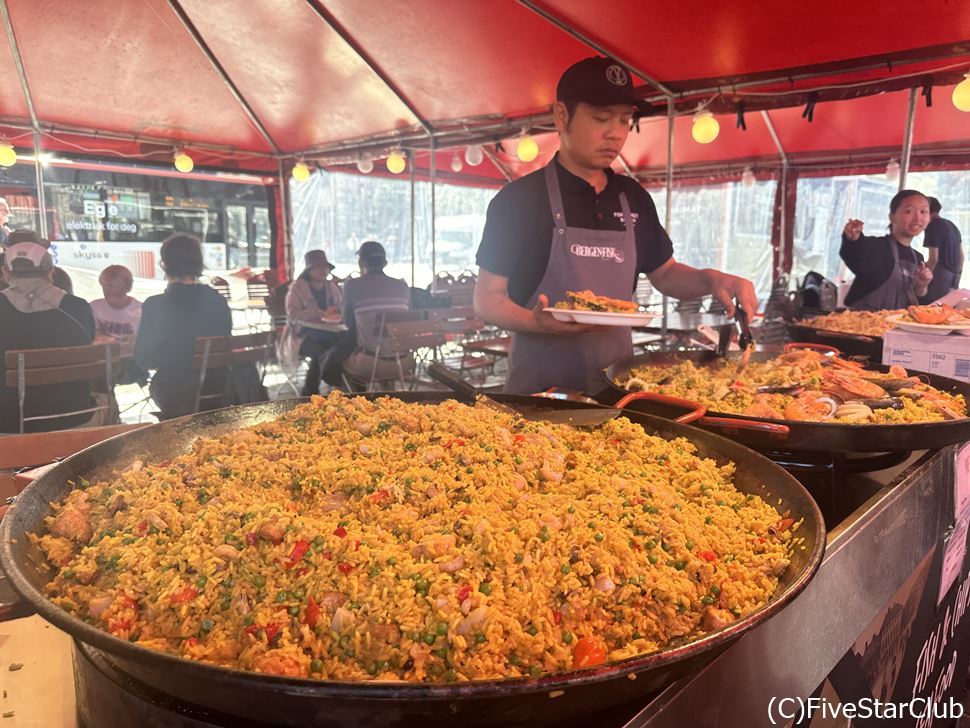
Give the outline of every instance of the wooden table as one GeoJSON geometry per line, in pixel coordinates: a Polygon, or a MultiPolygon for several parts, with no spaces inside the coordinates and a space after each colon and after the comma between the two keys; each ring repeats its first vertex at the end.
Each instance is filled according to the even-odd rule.
{"type": "Polygon", "coordinates": [[[324,321],[316,322],[300,321],[299,325],[303,327],[321,331],[336,333],[344,332],[348,330],[348,327],[338,320],[336,321],[324,321]]]}
{"type": "Polygon", "coordinates": [[[501,358],[508,356],[511,343],[511,336],[501,337],[466,342],[461,345],[466,352],[478,353],[501,358]]]}

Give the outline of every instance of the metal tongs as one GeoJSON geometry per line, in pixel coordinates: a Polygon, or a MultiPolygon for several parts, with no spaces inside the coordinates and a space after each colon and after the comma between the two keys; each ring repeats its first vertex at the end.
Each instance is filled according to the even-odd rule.
{"type": "Polygon", "coordinates": [[[754,340],[750,330],[748,313],[736,303],[735,314],[736,327],[729,325],[721,327],[719,334],[719,340],[716,352],[718,357],[726,358],[732,334],[736,329],[738,332],[738,344],[740,351],[740,357],[737,371],[738,375],[744,370],[754,349],[754,340]]]}
{"type": "Polygon", "coordinates": [[[740,374],[746,367],[755,348],[754,340],[749,327],[749,318],[747,312],[737,304],[735,311],[735,318],[739,328],[738,344],[741,351],[737,374],[740,374]]]}

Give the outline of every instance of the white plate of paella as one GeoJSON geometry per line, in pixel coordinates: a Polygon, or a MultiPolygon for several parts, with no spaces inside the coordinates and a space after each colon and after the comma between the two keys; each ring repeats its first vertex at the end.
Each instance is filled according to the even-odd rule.
{"type": "MultiPolygon", "coordinates": [[[[941,310],[938,314],[931,316],[918,316],[928,322],[922,322],[918,320],[909,311],[887,317],[887,322],[891,323],[895,328],[914,333],[941,335],[948,335],[955,332],[965,336],[970,336],[970,318],[966,318],[960,313],[954,313],[944,317],[947,312],[941,310]],[[940,323],[928,323],[939,319],[940,323]]],[[[918,307],[922,309],[934,308],[941,309],[950,307],[918,307]]]]}

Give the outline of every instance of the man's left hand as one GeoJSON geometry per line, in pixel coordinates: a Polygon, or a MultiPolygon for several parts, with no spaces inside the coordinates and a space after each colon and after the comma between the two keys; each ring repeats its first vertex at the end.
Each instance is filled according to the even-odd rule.
{"type": "Polygon", "coordinates": [[[752,283],[746,279],[710,269],[708,273],[710,281],[711,295],[725,306],[726,314],[729,318],[735,314],[735,298],[739,303],[750,318],[755,314],[758,308],[758,301],[752,283]]]}

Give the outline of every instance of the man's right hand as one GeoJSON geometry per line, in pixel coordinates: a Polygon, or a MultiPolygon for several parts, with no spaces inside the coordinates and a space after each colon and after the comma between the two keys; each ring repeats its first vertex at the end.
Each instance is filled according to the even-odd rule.
{"type": "Polygon", "coordinates": [[[536,305],[532,311],[536,333],[571,335],[579,334],[597,330],[603,328],[600,326],[557,321],[550,312],[542,310],[549,306],[548,297],[540,293],[536,305]]]}
{"type": "Polygon", "coordinates": [[[861,220],[854,219],[850,219],[844,227],[843,234],[846,238],[853,241],[858,240],[861,235],[862,235],[864,224],[861,220]]]}

